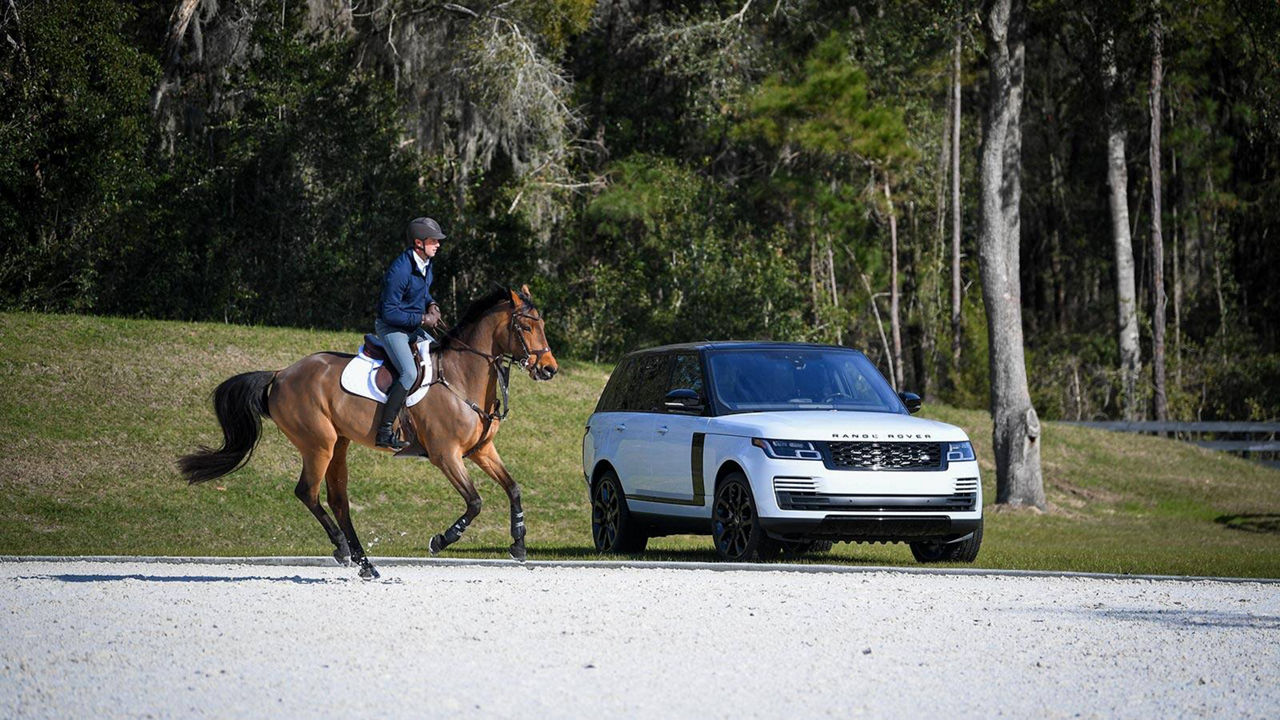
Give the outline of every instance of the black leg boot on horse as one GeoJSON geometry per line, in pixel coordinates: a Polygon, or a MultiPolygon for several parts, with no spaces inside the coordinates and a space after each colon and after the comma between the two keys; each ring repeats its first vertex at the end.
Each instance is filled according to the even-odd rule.
{"type": "Polygon", "coordinates": [[[406,448],[409,444],[400,438],[394,429],[394,424],[405,403],[407,392],[397,378],[393,378],[392,384],[387,393],[387,401],[382,406],[375,444],[379,447],[388,448],[398,452],[406,448]]]}

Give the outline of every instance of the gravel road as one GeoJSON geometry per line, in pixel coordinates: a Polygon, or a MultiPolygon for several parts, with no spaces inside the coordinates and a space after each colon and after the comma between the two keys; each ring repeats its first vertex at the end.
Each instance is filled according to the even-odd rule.
{"type": "Polygon", "coordinates": [[[59,561],[3,561],[0,572],[0,717],[336,717],[416,718],[425,717],[783,717],[1280,717],[1280,584],[1135,579],[867,572],[722,571],[636,567],[570,567],[536,564],[382,566],[383,580],[362,583],[350,569],[331,567],[59,561]]]}

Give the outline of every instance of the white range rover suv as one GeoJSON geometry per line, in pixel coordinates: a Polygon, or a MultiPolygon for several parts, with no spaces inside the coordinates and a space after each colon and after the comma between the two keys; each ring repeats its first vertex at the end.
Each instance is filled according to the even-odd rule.
{"type": "Polygon", "coordinates": [[[583,467],[592,507],[592,533],[596,548],[601,552],[639,553],[653,535],[711,534],[720,557],[730,561],[769,559],[782,550],[793,554],[828,549],[834,541],[908,542],[918,562],[973,562],[981,545],[983,523],[980,472],[968,436],[958,427],[910,416],[921,406],[919,396],[895,392],[863,353],[843,347],[776,342],[708,342],[654,348],[631,353],[619,361],[588,422],[583,442],[583,467]]]}

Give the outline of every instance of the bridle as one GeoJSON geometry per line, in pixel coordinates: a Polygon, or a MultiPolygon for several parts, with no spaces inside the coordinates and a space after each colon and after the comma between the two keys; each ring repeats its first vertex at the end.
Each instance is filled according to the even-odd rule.
{"type": "Polygon", "coordinates": [[[540,360],[542,356],[551,352],[549,346],[537,349],[530,350],[524,335],[532,331],[531,325],[522,324],[521,320],[534,321],[540,319],[527,310],[533,307],[526,304],[517,307],[512,311],[509,324],[509,329],[515,337],[519,340],[524,356],[517,359],[513,354],[509,356],[512,362],[519,362],[523,369],[528,369],[531,356],[535,365],[540,360]]]}
{"type": "MultiPolygon", "coordinates": [[[[497,406],[492,410],[487,410],[461,393],[445,379],[442,365],[430,385],[442,384],[479,415],[485,426],[477,443],[462,455],[468,457],[484,444],[493,421],[504,421],[510,411],[508,390],[511,366],[518,362],[523,370],[529,367],[531,357],[535,363],[551,351],[549,347],[530,349],[524,335],[532,331],[531,325],[524,322],[540,320],[532,313],[533,307],[527,303],[512,308],[508,329],[520,343],[523,356],[518,358],[512,353],[486,353],[469,345],[455,334],[449,341],[457,344],[458,350],[483,357],[495,371],[500,397],[496,399],[497,406]]],[[[499,310],[494,308],[488,314],[499,310]]]]}
{"type": "MultiPolygon", "coordinates": [[[[541,319],[531,313],[532,305],[524,304],[512,309],[507,328],[519,342],[523,355],[517,358],[514,353],[486,353],[471,346],[457,336],[452,337],[451,342],[460,345],[459,349],[482,357],[496,367],[506,361],[508,371],[512,364],[518,363],[523,369],[527,369],[532,357],[535,364],[542,356],[551,352],[549,347],[530,349],[524,335],[532,331],[531,325],[525,324],[522,320],[535,321],[541,319]]],[[[489,310],[490,314],[498,310],[489,310]]]]}

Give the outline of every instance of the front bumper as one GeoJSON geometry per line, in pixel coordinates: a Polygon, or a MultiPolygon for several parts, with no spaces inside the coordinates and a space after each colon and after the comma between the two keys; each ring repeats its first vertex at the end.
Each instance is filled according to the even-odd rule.
{"type": "Polygon", "coordinates": [[[854,516],[844,515],[831,515],[818,519],[768,518],[760,516],[760,524],[771,537],[786,540],[815,540],[879,542],[905,542],[928,541],[948,542],[961,539],[977,530],[982,521],[981,517],[973,518],[960,518],[932,515],[915,516],[901,515],[854,516]]]}
{"type": "Polygon", "coordinates": [[[864,471],[834,470],[817,461],[785,460],[765,457],[757,452],[745,470],[751,482],[760,522],[767,533],[778,539],[889,542],[956,541],[975,531],[982,523],[982,491],[977,462],[953,462],[943,470],[915,471],[864,471]]]}

